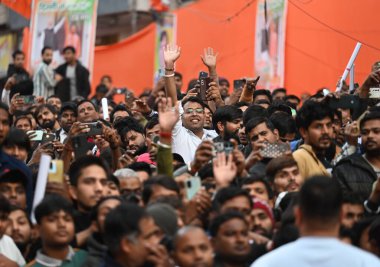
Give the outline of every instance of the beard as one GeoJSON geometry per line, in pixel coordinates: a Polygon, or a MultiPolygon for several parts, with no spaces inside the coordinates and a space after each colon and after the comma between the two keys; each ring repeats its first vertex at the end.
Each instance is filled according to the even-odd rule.
{"type": "Polygon", "coordinates": [[[50,65],[52,61],[53,60],[43,60],[43,61],[46,65],[50,65]]]}
{"type": "Polygon", "coordinates": [[[230,139],[233,139],[237,141],[239,145],[241,143],[240,140],[239,136],[238,135],[238,130],[234,131],[236,132],[229,131],[227,128],[224,133],[224,141],[230,141],[230,139]]]}
{"type": "Polygon", "coordinates": [[[41,124],[41,127],[44,129],[50,129],[52,130],[55,124],[55,120],[48,120],[50,121],[46,121],[41,124]]]}

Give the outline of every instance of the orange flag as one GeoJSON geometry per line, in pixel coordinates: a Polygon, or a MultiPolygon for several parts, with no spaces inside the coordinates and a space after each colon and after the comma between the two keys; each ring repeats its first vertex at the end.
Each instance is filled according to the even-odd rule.
{"type": "Polygon", "coordinates": [[[0,0],[0,2],[9,8],[28,19],[30,19],[31,13],[31,6],[32,0],[0,0]]]}

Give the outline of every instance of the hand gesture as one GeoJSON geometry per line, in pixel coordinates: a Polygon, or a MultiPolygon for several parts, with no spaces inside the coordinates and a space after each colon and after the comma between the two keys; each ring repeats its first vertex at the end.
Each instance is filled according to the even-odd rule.
{"type": "Polygon", "coordinates": [[[178,121],[179,119],[179,114],[178,107],[173,107],[171,98],[166,98],[168,99],[162,99],[162,100],[158,105],[159,119],[159,123],[162,130],[166,132],[171,132],[178,121]]]}
{"type": "Polygon", "coordinates": [[[9,77],[4,86],[4,89],[7,90],[11,90],[12,86],[16,84],[16,80],[14,76],[10,76],[12,77],[9,77]]]}
{"type": "Polygon", "coordinates": [[[167,68],[173,68],[174,66],[175,61],[180,57],[181,50],[179,46],[172,44],[168,44],[170,45],[166,45],[163,50],[165,66],[167,68]]]}
{"type": "Polygon", "coordinates": [[[204,54],[203,56],[201,55],[202,62],[210,69],[215,69],[216,67],[218,53],[214,53],[214,49],[209,47],[204,49],[204,54]]]}
{"type": "Polygon", "coordinates": [[[237,169],[236,165],[233,160],[233,156],[231,152],[226,159],[226,155],[223,151],[222,153],[218,153],[216,157],[213,161],[213,170],[217,188],[220,188],[229,186],[230,184],[236,176],[237,174],[237,169]]]}
{"type": "Polygon", "coordinates": [[[192,97],[196,97],[198,94],[199,88],[192,88],[194,89],[190,89],[187,93],[186,95],[182,100],[182,102],[185,102],[188,98],[192,97]]]}
{"type": "Polygon", "coordinates": [[[189,224],[193,222],[194,222],[195,219],[201,219],[202,222],[203,216],[207,216],[210,210],[212,205],[212,201],[210,196],[207,191],[203,188],[196,193],[196,195],[185,205],[184,220],[185,224],[189,224]]]}
{"type": "Polygon", "coordinates": [[[198,170],[201,168],[211,160],[213,155],[213,146],[214,148],[212,141],[208,140],[204,140],[198,147],[195,153],[195,156],[193,161],[191,164],[192,168],[196,170],[198,170]]]}
{"type": "Polygon", "coordinates": [[[108,142],[109,143],[111,148],[116,148],[120,146],[121,144],[121,139],[116,130],[109,127],[102,123],[103,133],[104,140],[108,142]]]}
{"type": "Polygon", "coordinates": [[[147,114],[151,113],[151,109],[148,105],[147,103],[137,99],[138,100],[135,100],[132,107],[132,111],[136,111],[141,113],[143,114],[147,114]]]}
{"type": "Polygon", "coordinates": [[[221,97],[218,85],[216,82],[212,82],[207,86],[209,86],[208,90],[206,92],[206,99],[209,101],[214,101],[216,103],[223,101],[221,97]]]}

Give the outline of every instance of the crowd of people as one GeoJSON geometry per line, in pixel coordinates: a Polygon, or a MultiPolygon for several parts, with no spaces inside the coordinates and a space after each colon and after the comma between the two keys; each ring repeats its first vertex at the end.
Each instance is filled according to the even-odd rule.
{"type": "Polygon", "coordinates": [[[330,92],[325,88],[299,97],[288,93],[285,88],[270,90],[257,88],[258,78],[240,78],[240,87],[230,88],[230,81],[217,74],[217,53],[211,48],[206,48],[201,58],[209,76],[196,78],[184,89],[181,73],[175,71],[175,62],[180,59],[181,49],[174,44],[163,48],[164,73],[153,89],[144,91],[139,97],[126,88],[115,88],[109,75],[102,77],[94,95],[90,95],[89,71],[76,59],[74,47],[64,47],[63,52],[66,63],[54,70],[50,67],[53,51],[51,47],[43,47],[41,55],[41,63],[31,76],[24,67],[25,53],[16,50],[2,86],[0,112],[0,266],[51,266],[126,267],[152,266],[206,267],[217,266],[234,267],[255,266],[380,266],[380,100],[370,95],[371,88],[379,88],[380,72],[375,63],[365,82],[351,90],[344,83],[340,91],[330,92]],[[49,155],[51,160],[46,187],[40,189],[40,184],[43,155],[49,155]],[[43,200],[33,204],[35,191],[44,192],[43,200]]]}

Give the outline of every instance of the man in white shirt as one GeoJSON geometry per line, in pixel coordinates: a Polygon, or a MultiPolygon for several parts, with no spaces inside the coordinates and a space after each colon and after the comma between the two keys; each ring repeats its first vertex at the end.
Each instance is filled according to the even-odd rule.
{"type": "Polygon", "coordinates": [[[179,104],[179,108],[180,118],[174,127],[172,134],[172,149],[173,153],[177,153],[181,155],[186,163],[190,163],[194,158],[196,149],[200,144],[203,140],[211,140],[219,135],[213,130],[207,130],[203,128],[205,117],[205,112],[204,108],[205,106],[202,101],[202,100],[196,97],[190,97],[183,102],[179,104]]]}
{"type": "Polygon", "coordinates": [[[54,94],[54,88],[55,84],[54,73],[53,69],[48,66],[52,63],[53,56],[53,52],[52,48],[48,47],[44,47],[41,52],[42,60],[37,69],[35,73],[33,78],[34,88],[34,96],[43,96],[45,99],[54,94]]]}
{"type": "Polygon", "coordinates": [[[307,180],[300,190],[298,204],[295,209],[296,226],[298,226],[301,237],[297,240],[281,247],[263,256],[254,262],[253,267],[259,267],[282,266],[284,265],[289,266],[327,267],[331,266],[370,267],[380,266],[380,260],[373,255],[369,253],[344,243],[338,240],[342,202],[342,193],[337,182],[328,177],[322,176],[316,176],[307,180]]]}
{"type": "Polygon", "coordinates": [[[0,195],[0,265],[3,266],[18,266],[16,265],[22,266],[26,263],[21,253],[12,239],[8,236],[4,234],[8,225],[8,217],[11,209],[10,204],[6,198],[0,195]]]}

